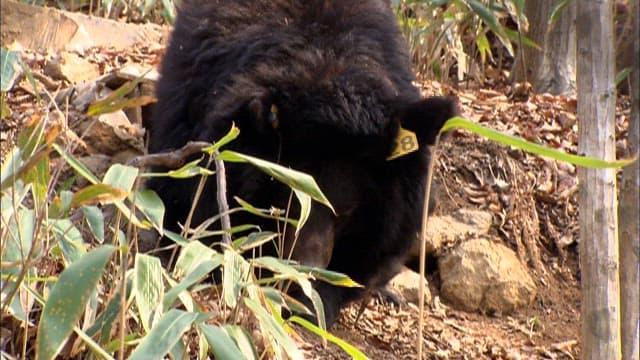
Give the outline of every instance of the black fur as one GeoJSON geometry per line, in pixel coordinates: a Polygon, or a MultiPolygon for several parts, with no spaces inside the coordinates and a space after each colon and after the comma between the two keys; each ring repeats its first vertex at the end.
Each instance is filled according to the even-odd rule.
{"type": "MultiPolygon", "coordinates": [[[[228,148],[311,173],[336,209],[336,217],[324,206],[315,204],[294,250],[294,258],[304,263],[342,272],[368,287],[382,287],[399,269],[419,227],[428,157],[427,145],[432,143],[445,120],[455,114],[455,102],[447,98],[422,99],[416,87],[406,47],[393,14],[386,1],[340,0],[184,0],[163,63],[157,90],[158,101],[151,124],[149,150],[158,152],[179,148],[189,140],[215,141],[228,131],[234,121],[242,133],[228,148]],[[420,143],[420,151],[389,161],[385,160],[393,148],[393,141],[400,125],[417,133],[420,143]],[[269,113],[272,103],[278,107],[278,127],[273,128],[269,113]]],[[[227,164],[228,193],[259,207],[286,208],[290,190],[248,165],[227,164]]],[[[190,207],[197,180],[154,179],[147,184],[160,195],[167,208],[165,227],[176,230],[178,222],[183,222],[190,207]]],[[[334,287],[320,282],[315,285],[323,299],[328,325],[334,321],[341,307],[361,294],[363,290],[334,287]]],[[[214,182],[210,179],[192,221],[196,224],[218,213],[214,182]]],[[[235,216],[232,224],[257,223],[264,229],[275,230],[273,221],[264,221],[253,217],[235,216]]],[[[289,247],[293,234],[286,234],[289,247]]]]}

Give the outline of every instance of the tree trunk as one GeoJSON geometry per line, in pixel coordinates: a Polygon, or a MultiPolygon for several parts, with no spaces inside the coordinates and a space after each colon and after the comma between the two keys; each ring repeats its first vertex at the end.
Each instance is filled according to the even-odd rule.
{"type": "MultiPolygon", "coordinates": [[[[620,227],[620,258],[621,306],[622,360],[638,360],[640,339],[639,335],[640,309],[640,221],[640,201],[639,197],[640,181],[640,165],[637,161],[623,170],[620,192],[620,205],[619,209],[620,227]]],[[[640,122],[640,40],[640,4],[636,2],[631,16],[634,20],[633,30],[630,37],[635,39],[634,44],[633,69],[631,75],[631,116],[628,134],[627,156],[632,156],[639,152],[640,122]]]]}
{"type": "MultiPolygon", "coordinates": [[[[580,168],[578,172],[580,184],[579,198],[580,244],[580,259],[582,290],[581,315],[581,345],[584,359],[619,359],[621,355],[620,342],[620,307],[618,260],[616,195],[616,171],[612,169],[596,169],[580,168]]],[[[589,1],[577,1],[577,21],[576,25],[578,49],[577,75],[579,136],[578,153],[609,160],[615,159],[615,100],[614,69],[615,65],[613,23],[613,0],[589,1]]]]}
{"type": "Polygon", "coordinates": [[[574,24],[575,18],[576,1],[571,1],[561,12],[555,23],[549,28],[548,23],[551,15],[560,0],[537,0],[525,2],[525,13],[529,21],[529,32],[525,34],[541,47],[538,49],[525,46],[521,46],[516,57],[512,74],[512,80],[519,82],[528,81],[532,84],[535,92],[543,93],[575,95],[576,86],[575,68],[576,64],[575,41],[575,28],[574,24]]]}

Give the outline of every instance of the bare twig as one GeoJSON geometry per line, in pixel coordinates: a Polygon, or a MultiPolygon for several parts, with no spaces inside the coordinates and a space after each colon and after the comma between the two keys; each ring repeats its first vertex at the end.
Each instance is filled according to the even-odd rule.
{"type": "MultiPolygon", "coordinates": [[[[128,165],[138,167],[161,166],[171,169],[175,169],[183,166],[189,156],[202,152],[203,149],[212,145],[211,143],[200,141],[190,141],[181,148],[170,152],[168,152],[144,155],[136,157],[127,162],[128,165]]],[[[215,151],[213,155],[213,160],[216,171],[217,199],[219,212],[221,217],[221,227],[223,231],[223,242],[227,244],[231,244],[231,236],[229,232],[231,227],[229,212],[229,208],[226,193],[226,173],[224,163],[219,157],[219,152],[215,151]]],[[[199,186],[199,190],[202,191],[203,182],[199,186]]]]}
{"type": "MultiPolygon", "coordinates": [[[[424,279],[425,274],[427,221],[428,220],[429,204],[432,180],[433,176],[434,164],[436,160],[436,152],[440,136],[438,135],[435,140],[435,143],[429,147],[430,157],[429,156],[428,171],[425,186],[425,190],[423,206],[422,222],[420,240],[420,251],[419,268],[420,278],[424,279]]],[[[418,359],[422,360],[423,348],[423,337],[424,315],[424,302],[425,290],[424,281],[419,281],[419,316],[418,323],[419,327],[418,332],[418,359]]]]}
{"type": "Polygon", "coordinates": [[[160,166],[175,170],[185,164],[187,158],[202,151],[206,147],[211,146],[211,143],[200,141],[190,141],[181,148],[170,152],[151,154],[138,156],[128,161],[127,165],[138,167],[160,166]]]}
{"type": "Polygon", "coordinates": [[[216,170],[217,194],[217,198],[218,206],[221,218],[221,225],[223,232],[222,237],[224,244],[231,244],[231,238],[230,229],[231,227],[228,202],[226,195],[226,173],[224,163],[223,161],[219,159],[219,151],[214,151],[214,162],[216,170]]]}

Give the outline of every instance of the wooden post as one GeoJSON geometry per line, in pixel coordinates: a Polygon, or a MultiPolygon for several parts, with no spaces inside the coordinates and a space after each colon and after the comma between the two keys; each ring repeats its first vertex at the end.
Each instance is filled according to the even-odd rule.
{"type": "MultiPolygon", "coordinates": [[[[580,260],[582,288],[581,319],[581,343],[583,359],[621,359],[620,328],[620,309],[617,226],[616,169],[594,169],[580,168],[578,174],[580,183],[579,202],[580,242],[580,260]]],[[[577,73],[579,137],[578,153],[608,160],[615,160],[615,113],[616,91],[614,82],[615,70],[613,19],[613,0],[582,0],[577,2],[577,73]]]]}
{"type": "MultiPolygon", "coordinates": [[[[627,167],[623,171],[620,189],[620,206],[619,210],[620,228],[620,264],[622,335],[622,360],[640,360],[640,338],[639,334],[640,310],[640,202],[639,194],[640,182],[640,165],[637,160],[635,163],[627,167]]],[[[631,105],[631,117],[628,132],[628,139],[626,156],[633,156],[640,151],[639,143],[640,131],[640,40],[640,3],[636,1],[630,3],[634,8],[629,16],[634,19],[633,33],[629,37],[634,40],[634,64],[632,69],[630,94],[632,98],[631,105]]]]}

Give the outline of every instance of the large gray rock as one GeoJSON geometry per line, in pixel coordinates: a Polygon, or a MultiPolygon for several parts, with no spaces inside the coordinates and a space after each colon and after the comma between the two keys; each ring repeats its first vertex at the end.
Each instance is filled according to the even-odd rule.
{"type": "MultiPolygon", "coordinates": [[[[419,297],[420,275],[417,273],[405,267],[402,271],[393,278],[389,283],[393,289],[403,297],[405,301],[418,305],[419,303],[419,297]]],[[[425,304],[431,303],[432,298],[428,284],[428,282],[423,278],[425,294],[424,299],[425,304]]]]}
{"type": "MultiPolygon", "coordinates": [[[[474,236],[487,234],[492,224],[492,214],[489,212],[471,209],[460,209],[449,215],[441,216],[430,216],[428,220],[426,242],[426,254],[428,255],[436,253],[445,245],[474,236]]],[[[410,255],[416,258],[419,258],[420,248],[419,241],[415,241],[410,255]]]]}
{"type": "Polygon", "coordinates": [[[476,238],[460,244],[450,252],[439,258],[438,265],[441,282],[441,297],[454,306],[469,311],[479,311],[486,313],[508,314],[519,308],[529,305],[533,300],[536,294],[536,286],[527,269],[519,260],[515,252],[503,245],[496,242],[481,238],[476,238]]]}

